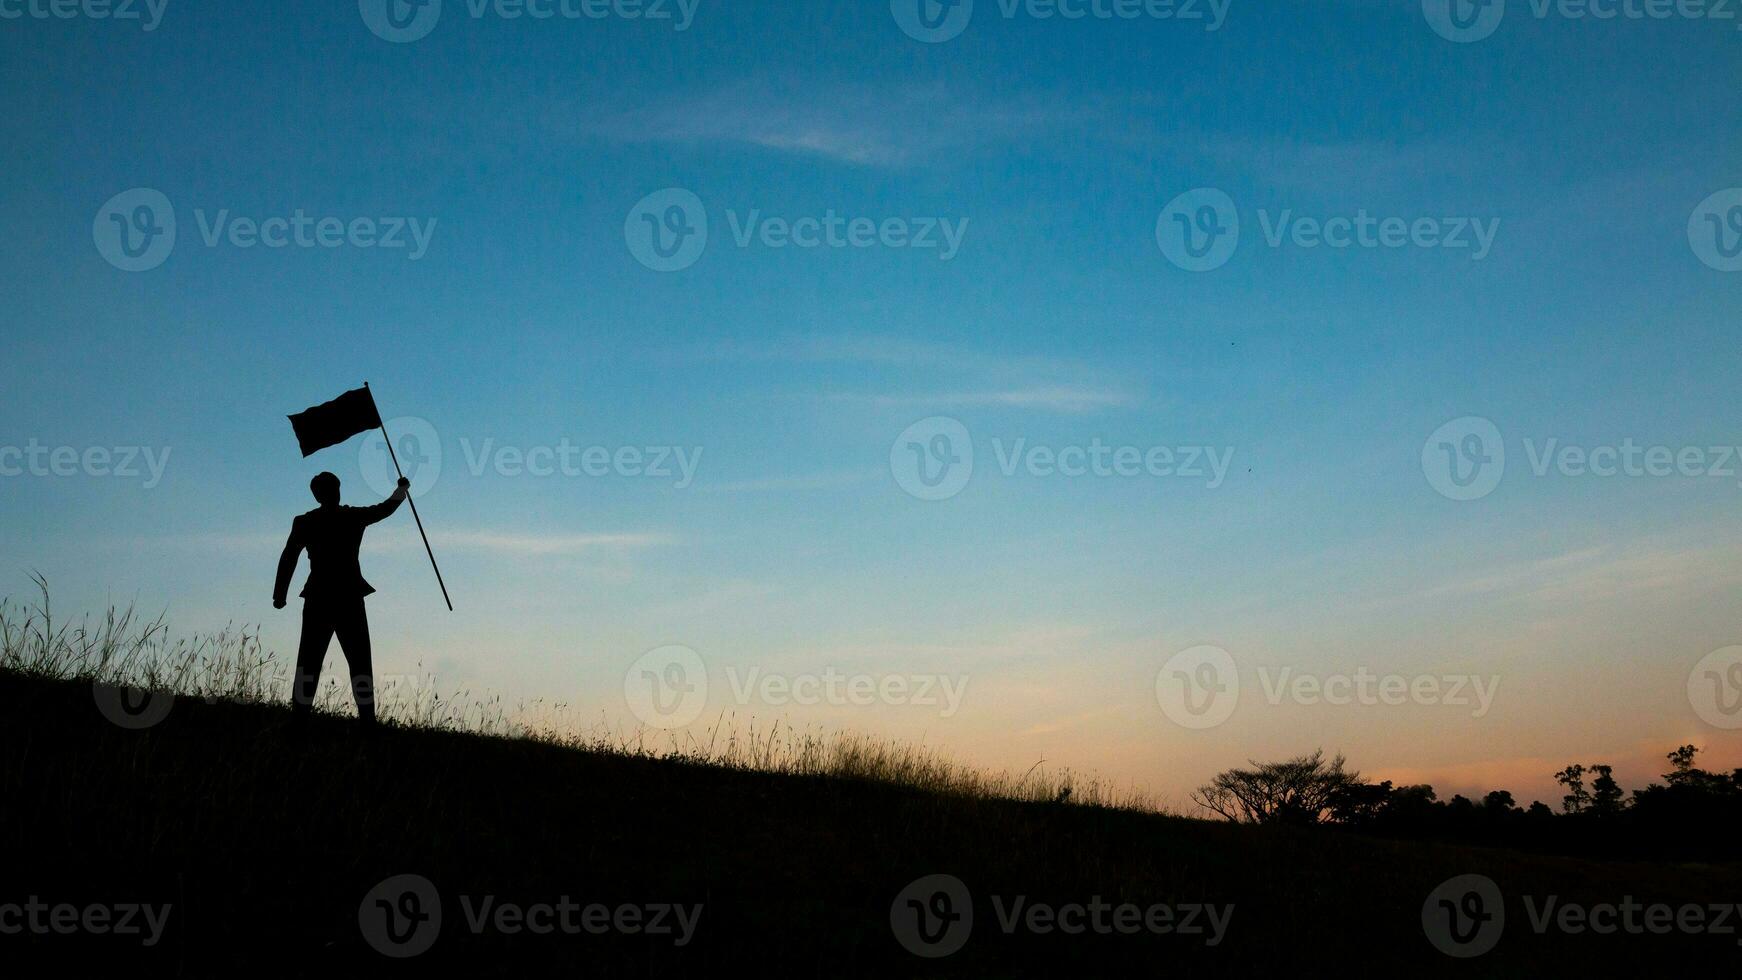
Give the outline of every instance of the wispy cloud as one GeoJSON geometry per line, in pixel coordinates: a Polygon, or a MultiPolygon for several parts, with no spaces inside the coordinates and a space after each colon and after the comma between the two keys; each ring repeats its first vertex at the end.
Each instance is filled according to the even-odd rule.
{"type": "Polygon", "coordinates": [[[1048,735],[1078,729],[1106,718],[1118,716],[1125,713],[1126,709],[1123,705],[1096,709],[1068,716],[1055,718],[1031,725],[1018,734],[1024,735],[1048,735]]]}
{"type": "Polygon", "coordinates": [[[1068,413],[1079,413],[1108,408],[1125,407],[1136,404],[1137,398],[1124,391],[1066,386],[1042,387],[989,391],[967,391],[914,394],[870,394],[832,393],[827,397],[835,401],[870,403],[882,407],[911,407],[918,406],[948,408],[998,406],[1040,409],[1068,413]]]}
{"type": "Polygon", "coordinates": [[[1048,354],[1016,354],[986,351],[928,339],[866,334],[793,335],[776,342],[721,341],[671,352],[678,358],[711,361],[840,365],[876,368],[879,383],[884,383],[892,371],[906,370],[916,377],[934,379],[928,384],[914,381],[906,392],[883,391],[863,393],[836,390],[814,396],[824,400],[900,408],[923,406],[950,408],[997,406],[1075,413],[1136,405],[1142,397],[1126,385],[1106,380],[1105,371],[1075,359],[1048,354]]]}
{"type": "Polygon", "coordinates": [[[806,491],[832,489],[864,484],[885,478],[888,471],[878,468],[773,476],[762,478],[699,484],[698,489],[705,492],[728,493],[770,491],[806,491]]]}
{"type": "Polygon", "coordinates": [[[1034,138],[1070,126],[1088,124],[1098,113],[1053,96],[988,96],[941,85],[873,86],[792,82],[744,83],[657,100],[633,111],[608,116],[588,125],[591,133],[620,142],[727,143],[822,157],[857,165],[900,169],[948,154],[1034,138]]]}
{"type": "Polygon", "coordinates": [[[1544,558],[1513,563],[1440,584],[1421,593],[1425,599],[1453,596],[1500,596],[1544,601],[1601,600],[1628,594],[1655,592],[1686,592],[1732,586],[1742,582],[1742,565],[1735,560],[1732,547],[1637,545],[1631,548],[1612,546],[1582,549],[1544,558]]]}
{"type": "Polygon", "coordinates": [[[488,552],[526,556],[566,555],[607,550],[638,549],[668,545],[675,540],[667,534],[643,533],[541,534],[474,530],[446,533],[437,538],[442,545],[488,552]]]}

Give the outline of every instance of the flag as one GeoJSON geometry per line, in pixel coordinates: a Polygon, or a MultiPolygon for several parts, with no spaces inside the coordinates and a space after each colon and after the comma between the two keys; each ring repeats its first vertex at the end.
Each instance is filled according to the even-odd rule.
{"type": "Polygon", "coordinates": [[[333,400],[310,408],[301,413],[289,416],[304,458],[320,450],[343,442],[358,434],[379,428],[382,423],[370,389],[366,386],[345,393],[333,400]]]}

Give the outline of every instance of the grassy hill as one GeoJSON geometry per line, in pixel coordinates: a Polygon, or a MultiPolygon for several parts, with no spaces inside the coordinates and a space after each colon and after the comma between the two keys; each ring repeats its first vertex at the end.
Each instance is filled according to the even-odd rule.
{"type": "MultiPolygon", "coordinates": [[[[1218,972],[1609,976],[1698,961],[1734,971],[1742,961],[1736,935],[1535,932],[1524,901],[1663,903],[1676,907],[1742,901],[1742,868],[1602,863],[1369,839],[1344,834],[1241,827],[1089,805],[1029,802],[847,778],[774,774],[455,732],[392,727],[365,739],[348,720],[320,717],[304,738],[291,737],[283,707],[179,697],[159,723],[134,731],[108,721],[97,705],[101,685],[4,671],[0,678],[0,836],[6,843],[0,904],[169,903],[158,942],[86,931],[0,934],[0,956],[9,963],[124,965],[130,976],[423,974],[436,969],[502,976],[553,965],[623,976],[697,973],[727,965],[805,976],[1009,975],[1218,972]],[[1438,952],[1423,933],[1422,903],[1441,882],[1464,873],[1489,876],[1505,893],[1505,930],[1491,953],[1461,961],[1438,952]],[[1019,895],[1031,906],[1131,902],[1141,916],[1154,904],[1231,906],[1221,938],[1178,932],[1187,912],[1175,908],[1169,931],[1063,933],[1000,921],[1019,895]],[[940,873],[956,876],[971,894],[972,924],[957,952],[928,960],[898,942],[890,908],[914,880],[940,873]],[[429,881],[442,915],[427,953],[392,959],[371,946],[359,909],[383,881],[411,873],[429,881]],[[668,904],[691,910],[691,935],[585,931],[604,917],[641,929],[668,904]],[[567,896],[574,933],[535,934],[501,906],[557,905],[567,896]]],[[[397,912],[428,914],[430,905],[388,897],[397,912]]]]}

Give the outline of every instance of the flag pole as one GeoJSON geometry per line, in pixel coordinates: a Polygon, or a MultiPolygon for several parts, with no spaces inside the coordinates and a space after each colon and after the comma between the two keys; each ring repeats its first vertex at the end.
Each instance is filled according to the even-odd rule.
{"type": "MultiPolygon", "coordinates": [[[[445,601],[450,611],[454,610],[438,566],[434,557],[414,501],[408,488],[406,498],[410,506],[421,537],[441,589],[445,601]]],[[[387,448],[399,477],[403,479],[404,475],[398,463],[390,437],[377,407],[378,422],[387,448]]],[[[367,380],[364,384],[365,390],[370,390],[371,403],[374,403],[372,391],[367,380]]]]}

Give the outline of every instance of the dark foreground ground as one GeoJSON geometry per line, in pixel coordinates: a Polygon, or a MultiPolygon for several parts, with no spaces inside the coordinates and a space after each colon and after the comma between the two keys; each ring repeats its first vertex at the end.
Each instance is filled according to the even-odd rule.
{"type": "Polygon", "coordinates": [[[738,966],[773,976],[1080,975],[1320,975],[1625,976],[1664,971],[1734,977],[1742,963],[1742,869],[1587,862],[1477,849],[1386,842],[1327,832],[1281,832],[1081,807],[939,797],[899,787],[728,771],[428,731],[390,731],[363,743],[346,722],[319,722],[303,742],[288,740],[281,709],[179,700],[160,724],[135,732],[104,720],[90,685],[0,676],[0,956],[8,976],[207,976],[518,975],[559,966],[568,975],[692,975],[738,966]],[[1464,953],[1493,941],[1490,952],[1458,960],[1435,949],[1429,932],[1448,936],[1452,912],[1493,913],[1460,877],[1479,874],[1495,882],[1505,918],[1458,920],[1464,953]],[[1598,933],[1566,905],[1610,923],[1601,905],[1615,905],[1614,932],[1598,933]],[[952,874],[965,890],[953,896],[916,879],[952,874]],[[1540,930],[1531,915],[1553,897],[1557,912],[1540,930]],[[1214,944],[1212,917],[1193,906],[1214,905],[1226,928],[1214,944]],[[1424,927],[1423,906],[1438,887],[1434,914],[1424,927]]]}

